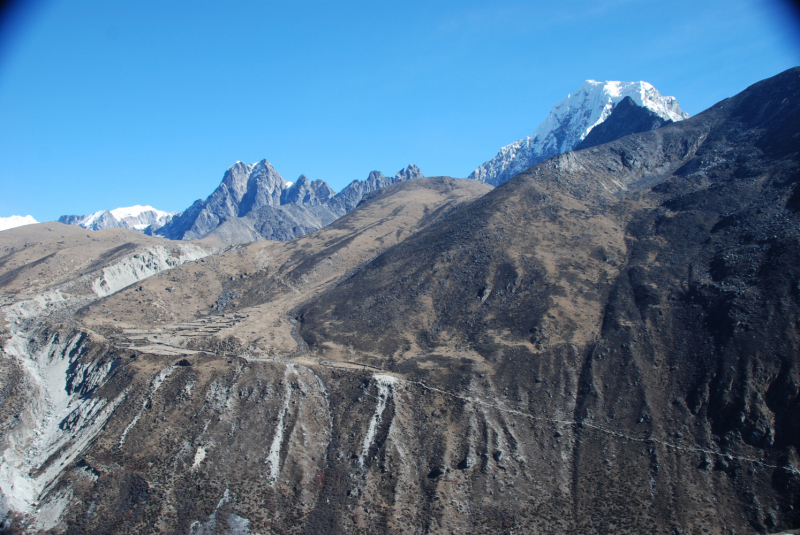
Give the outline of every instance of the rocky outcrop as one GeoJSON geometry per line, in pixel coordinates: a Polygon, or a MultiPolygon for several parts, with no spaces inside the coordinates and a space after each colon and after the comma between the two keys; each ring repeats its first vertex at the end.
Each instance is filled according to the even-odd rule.
{"type": "Polygon", "coordinates": [[[290,187],[283,191],[281,198],[281,205],[293,203],[305,206],[319,206],[327,203],[336,193],[329,185],[321,180],[310,181],[305,175],[301,175],[290,187]]]}
{"type": "Polygon", "coordinates": [[[246,190],[237,207],[237,213],[232,215],[241,216],[265,206],[271,206],[280,205],[282,192],[286,189],[288,185],[266,160],[263,160],[252,167],[247,180],[246,190]]]}
{"type": "Polygon", "coordinates": [[[423,175],[417,166],[412,164],[398,172],[394,177],[386,177],[381,173],[373,170],[365,181],[354,181],[337,194],[328,204],[333,211],[341,216],[353,210],[363,198],[367,194],[387,186],[406,180],[422,177],[423,175]]]}
{"type": "Polygon", "coordinates": [[[239,161],[226,171],[222,181],[215,191],[205,201],[199,200],[186,210],[173,218],[171,222],[155,231],[156,235],[174,239],[190,240],[206,236],[228,218],[242,217],[264,206],[280,205],[281,194],[288,186],[285,180],[278,174],[267,160],[263,160],[250,166],[239,161]]]}
{"type": "Polygon", "coordinates": [[[336,220],[339,216],[325,205],[307,206],[291,203],[279,206],[266,206],[254,211],[243,217],[226,219],[207,235],[227,244],[244,243],[259,240],[266,240],[287,241],[307,234],[324,227],[336,220]]]}

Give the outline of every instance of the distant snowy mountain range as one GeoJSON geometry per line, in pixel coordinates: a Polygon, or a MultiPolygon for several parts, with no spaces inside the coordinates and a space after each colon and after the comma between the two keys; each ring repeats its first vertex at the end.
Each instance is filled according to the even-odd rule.
{"type": "Polygon", "coordinates": [[[605,121],[612,113],[616,104],[629,96],[637,106],[646,108],[665,121],[675,122],[688,118],[689,114],[682,111],[675,97],[661,95],[655,87],[645,81],[633,82],[607,81],[603,82],[587,80],[576,91],[557,103],[532,135],[501,148],[497,155],[477,168],[469,177],[497,186],[533,165],[559,154],[576,148],[593,129],[605,121]]]}
{"type": "Polygon", "coordinates": [[[0,231],[6,230],[17,227],[32,224],[39,223],[30,215],[25,216],[13,215],[9,217],[0,217],[0,231]]]}
{"type": "Polygon", "coordinates": [[[237,162],[226,171],[220,184],[205,200],[199,199],[181,213],[165,213],[150,206],[136,206],[99,211],[89,215],[64,215],[57,220],[62,223],[78,225],[88,230],[99,230],[111,228],[124,228],[176,240],[200,239],[213,234],[214,239],[225,244],[241,243],[263,239],[284,241],[301,236],[325,226],[354,209],[367,193],[398,182],[424,176],[413,163],[389,178],[377,171],[372,171],[366,180],[354,180],[337,194],[327,183],[321,180],[312,181],[302,174],[294,183],[284,180],[266,159],[252,164],[237,162]]]}
{"type": "MultiPolygon", "coordinates": [[[[293,183],[284,180],[266,159],[250,165],[239,161],[226,171],[220,184],[205,200],[199,199],[181,213],[167,213],[148,206],[136,206],[99,211],[87,216],[79,215],[62,216],[59,221],[88,229],[125,228],[176,240],[200,239],[210,235],[223,243],[232,244],[262,239],[287,240],[303,235],[325,226],[354,209],[366,194],[397,182],[423,176],[418,167],[411,165],[389,178],[374,170],[365,181],[355,180],[338,193],[322,180],[311,181],[303,174],[293,183]]],[[[497,155],[477,168],[469,177],[496,186],[537,163],[569,150],[577,150],[608,142],[630,134],[654,129],[690,117],[680,107],[674,96],[663,96],[650,83],[587,80],[576,91],[557,103],[532,135],[501,148],[497,155]]]]}
{"type": "Polygon", "coordinates": [[[149,206],[134,205],[129,207],[123,207],[112,210],[101,210],[89,215],[64,215],[57,220],[62,223],[78,225],[88,230],[100,230],[112,228],[123,228],[142,232],[149,227],[151,230],[159,228],[171,220],[175,213],[164,212],[149,206]]]}

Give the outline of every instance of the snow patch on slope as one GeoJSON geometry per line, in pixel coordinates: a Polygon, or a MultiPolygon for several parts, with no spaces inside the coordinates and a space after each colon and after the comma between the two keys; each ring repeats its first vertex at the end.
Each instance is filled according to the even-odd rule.
{"type": "Polygon", "coordinates": [[[95,222],[97,222],[106,211],[104,210],[100,210],[88,216],[82,220],[78,225],[87,229],[91,229],[95,222]]]}
{"type": "Polygon", "coordinates": [[[198,446],[196,451],[191,470],[194,471],[198,468],[206,456],[206,449],[202,446],[198,446]]]}

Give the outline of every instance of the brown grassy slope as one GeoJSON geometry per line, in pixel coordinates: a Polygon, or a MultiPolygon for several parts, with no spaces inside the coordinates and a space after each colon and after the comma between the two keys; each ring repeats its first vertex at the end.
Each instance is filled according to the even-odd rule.
{"type": "MultiPolygon", "coordinates": [[[[139,253],[156,246],[171,247],[171,241],[150,237],[134,231],[123,229],[110,229],[99,231],[87,231],[76,226],[50,222],[16,228],[0,232],[0,251],[5,252],[0,258],[0,292],[21,297],[32,295],[95,275],[103,268],[131,255],[139,253]]],[[[85,288],[76,291],[83,293],[90,291],[88,285],[84,284],[85,288]]]]}
{"type": "Polygon", "coordinates": [[[417,235],[375,259],[333,291],[303,308],[303,335],[311,344],[354,345],[376,356],[403,360],[402,348],[414,345],[428,350],[460,343],[473,347],[499,339],[526,344],[529,350],[555,343],[585,343],[598,333],[605,295],[627,256],[626,220],[636,211],[650,204],[631,190],[636,182],[658,174],[669,174],[693,156],[708,130],[705,122],[662,129],[613,144],[598,156],[597,150],[563,154],[534,168],[456,212],[436,226],[417,235]],[[530,335],[540,329],[546,330],[540,337],[530,335]]]}
{"type": "Polygon", "coordinates": [[[92,311],[85,311],[82,318],[92,328],[111,325],[122,327],[160,327],[171,323],[188,321],[214,314],[246,311],[248,318],[220,335],[225,336],[233,334],[246,343],[258,341],[284,351],[293,351],[296,346],[286,316],[289,310],[322,291],[353,269],[429,225],[448,210],[486,193],[488,187],[470,180],[433,177],[410,180],[379,190],[365,200],[356,210],[325,228],[290,242],[253,242],[205,260],[171,270],[110,297],[92,311]]]}
{"type": "Polygon", "coordinates": [[[0,232],[0,258],[28,246],[46,239],[54,237],[63,238],[68,235],[85,233],[85,230],[79,227],[71,225],[66,225],[55,222],[48,222],[31,225],[27,225],[6,230],[0,232]]]}

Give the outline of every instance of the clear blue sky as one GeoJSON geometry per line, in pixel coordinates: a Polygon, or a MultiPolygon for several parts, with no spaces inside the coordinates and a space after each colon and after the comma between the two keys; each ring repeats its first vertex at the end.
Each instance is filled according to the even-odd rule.
{"type": "Polygon", "coordinates": [[[797,18],[792,5],[769,0],[626,0],[562,2],[432,2],[315,2],[131,0],[112,1],[52,0],[8,12],[0,33],[0,217],[31,214],[40,221],[141,203],[176,212],[209,195],[235,160],[253,162],[266,157],[287,181],[302,174],[329,182],[336,190],[376,169],[390,175],[413,162],[427,175],[465,176],[507,144],[532,133],[556,101],[578,88],[584,80],[647,80],[666,95],[672,95],[693,115],[755,82],[800,64],[797,18]]]}

